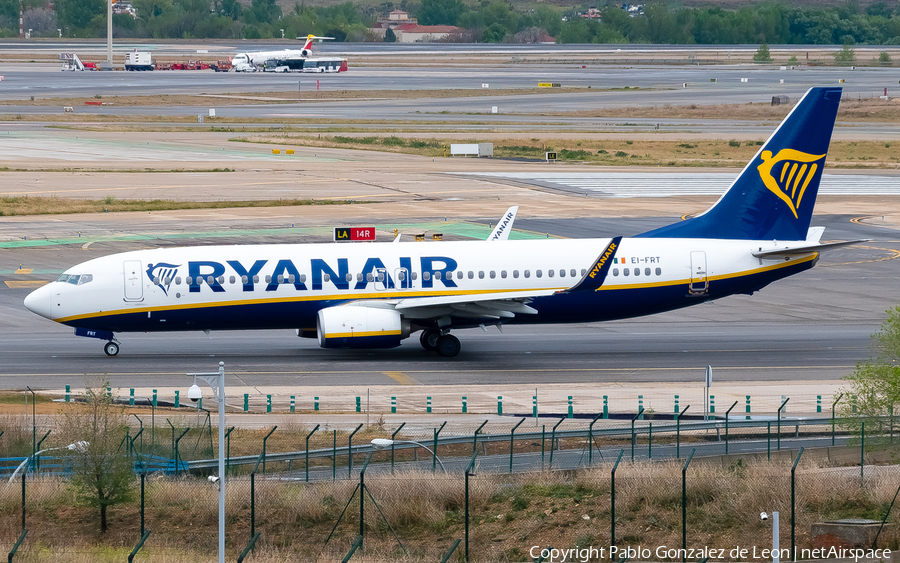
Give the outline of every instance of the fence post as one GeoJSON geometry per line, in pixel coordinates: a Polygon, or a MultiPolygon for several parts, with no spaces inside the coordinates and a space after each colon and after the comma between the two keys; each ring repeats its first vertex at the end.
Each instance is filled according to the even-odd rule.
{"type": "Polygon", "coordinates": [[[780,451],[780,438],[781,434],[780,429],[781,414],[782,410],[786,405],[791,398],[786,398],[783,402],[779,408],[777,412],[777,450],[780,451]]]}
{"type": "Polygon", "coordinates": [[[715,396],[710,394],[709,398],[710,410],[710,414],[715,414],[715,396]]]}
{"type": "Polygon", "coordinates": [[[567,418],[572,418],[574,417],[573,412],[573,396],[568,396],[568,409],[567,418]]]}
{"type": "Polygon", "coordinates": [[[795,529],[796,525],[795,512],[795,474],[796,468],[804,451],[804,447],[801,447],[791,469],[791,561],[796,561],[795,544],[795,529]]]}
{"type": "Polygon", "coordinates": [[[356,395],[355,400],[355,404],[356,402],[355,408],[355,412],[360,413],[361,413],[361,397],[356,395]]]}
{"type": "MultiPolygon", "coordinates": [[[[180,441],[191,428],[186,428],[178,438],[174,440],[174,454],[175,472],[176,478],[179,474],[180,470],[179,459],[180,459],[179,446],[180,441]]],[[[222,476],[219,477],[222,478],[222,476]]]]}
{"type": "Polygon", "coordinates": [[[771,460],[771,421],[767,421],[767,460],[771,460]]]}
{"type": "Polygon", "coordinates": [[[674,413],[677,414],[679,413],[679,399],[680,399],[679,395],[675,395],[674,398],[674,413]]]}
{"type": "Polygon", "coordinates": [[[603,416],[602,412],[594,417],[592,421],[589,426],[589,442],[588,446],[589,454],[589,459],[588,466],[592,465],[592,453],[594,445],[593,439],[593,435],[592,430],[593,430],[593,426],[597,421],[597,420],[603,416]]]}
{"type": "Polygon", "coordinates": [[[541,469],[543,470],[544,465],[545,451],[545,437],[546,425],[542,425],[541,452],[541,469]]]}
{"type": "Polygon", "coordinates": [[[266,444],[268,439],[274,432],[277,428],[277,425],[272,428],[269,432],[263,439],[262,461],[263,469],[263,474],[266,475],[266,444]]]}
{"type": "MultiPolygon", "coordinates": [[[[355,434],[362,428],[363,424],[361,422],[349,436],[348,439],[348,478],[352,477],[353,458],[352,445],[352,439],[355,434]]],[[[362,497],[362,490],[361,495],[362,497]]]]}
{"type": "Polygon", "coordinates": [[[248,413],[249,409],[249,394],[245,393],[244,396],[243,407],[243,411],[248,413]]]}
{"type": "Polygon", "coordinates": [[[603,399],[603,416],[604,420],[609,418],[608,411],[608,396],[604,394],[603,399]]]}
{"type": "Polygon", "coordinates": [[[268,393],[267,397],[267,401],[266,412],[271,414],[272,410],[272,395],[268,393]]]}
{"type": "Polygon", "coordinates": [[[726,411],[725,424],[725,454],[727,455],[729,452],[729,417],[731,410],[735,408],[739,401],[734,401],[731,407],[726,411]]]}
{"type": "Polygon", "coordinates": [[[635,444],[636,440],[635,435],[635,421],[642,415],[643,411],[643,407],[640,407],[638,412],[631,420],[631,462],[634,463],[635,449],[635,444]]]}
{"type": "Polygon", "coordinates": [[[305,444],[305,456],[306,460],[305,467],[305,472],[306,474],[305,481],[309,483],[309,441],[311,436],[319,429],[320,425],[318,423],[315,428],[306,436],[305,444]]]}
{"type": "Polygon", "coordinates": [[[682,551],[683,556],[682,563],[686,563],[687,559],[687,555],[686,540],[687,536],[686,531],[687,503],[686,486],[686,472],[695,452],[695,448],[692,449],[682,469],[682,551]]]}
{"type": "Polygon", "coordinates": [[[473,449],[474,451],[477,447],[477,437],[483,428],[488,422],[488,420],[485,420],[476,430],[473,437],[473,449]]]}
{"type": "Polygon", "coordinates": [[[391,400],[391,413],[394,414],[397,412],[396,407],[396,397],[392,395],[391,400]]]}
{"type": "Polygon", "coordinates": [[[831,419],[832,425],[832,446],[836,445],[835,444],[835,412],[836,404],[840,401],[843,396],[843,392],[835,400],[832,405],[832,415],[831,419]]]}
{"type": "Polygon", "coordinates": [[[393,475],[394,470],[395,454],[394,444],[396,436],[405,425],[405,421],[392,433],[391,438],[392,442],[391,447],[391,470],[393,475]]]}
{"type": "Polygon", "coordinates": [[[336,428],[333,432],[333,438],[332,461],[332,465],[333,481],[337,480],[336,479],[336,428]]]}
{"type": "Polygon", "coordinates": [[[174,408],[176,408],[176,409],[180,407],[180,392],[179,390],[175,390],[175,395],[174,408]]]}
{"type": "Polygon", "coordinates": [[[498,416],[503,414],[502,401],[502,396],[498,396],[497,399],[498,400],[497,405],[497,412],[498,416]]]}
{"type": "Polygon", "coordinates": [[[432,413],[432,397],[428,396],[427,398],[426,405],[426,412],[428,413],[432,413]]]}
{"type": "Polygon", "coordinates": [[[616,461],[611,471],[611,504],[610,508],[611,520],[611,539],[610,546],[616,546],[615,533],[616,518],[615,515],[615,476],[617,468],[624,454],[624,449],[621,449],[616,461]]]}
{"type": "Polygon", "coordinates": [[[750,414],[751,412],[751,397],[750,395],[746,395],[746,420],[750,420],[751,418],[750,414]]]}
{"type": "Polygon", "coordinates": [[[513,469],[513,464],[514,442],[514,431],[526,420],[523,418],[511,429],[510,436],[510,451],[509,468],[509,472],[512,473],[513,469]]]}
{"type": "Polygon", "coordinates": [[[680,421],[683,414],[687,412],[691,405],[687,405],[676,417],[676,459],[680,459],[680,421]]]}
{"type": "Polygon", "coordinates": [[[538,408],[537,395],[533,395],[533,402],[532,415],[536,420],[538,416],[538,408]]]}
{"type": "MultiPolygon", "coordinates": [[[[642,413],[644,409],[643,408],[643,395],[638,395],[638,399],[639,413],[642,413]]],[[[643,420],[643,416],[644,415],[640,414],[640,419],[643,420]]]]}
{"type": "Polygon", "coordinates": [[[648,459],[652,460],[652,422],[650,422],[648,428],[648,459]]]}
{"type": "Polygon", "coordinates": [[[434,439],[432,451],[433,455],[432,468],[432,472],[436,471],[437,452],[438,446],[438,436],[441,431],[447,423],[447,421],[444,421],[439,428],[434,430],[434,439]]]}
{"type": "Polygon", "coordinates": [[[865,421],[861,421],[861,436],[860,459],[860,480],[861,478],[860,484],[862,488],[864,485],[864,462],[865,434],[865,421]]]}
{"type": "Polygon", "coordinates": [[[317,396],[315,397],[314,398],[314,411],[317,412],[319,411],[319,397],[317,396]]]}
{"type": "Polygon", "coordinates": [[[462,412],[463,414],[467,413],[467,398],[468,397],[464,396],[462,398],[462,412]]]}
{"type": "Polygon", "coordinates": [[[821,395],[817,395],[817,408],[816,412],[821,414],[822,410],[822,399],[821,395]]]}
{"type": "Polygon", "coordinates": [[[468,563],[469,559],[469,477],[475,475],[472,472],[477,454],[477,449],[473,451],[473,452],[470,462],[465,471],[465,561],[468,563]]]}
{"type": "Polygon", "coordinates": [[[290,413],[295,413],[295,396],[291,394],[290,399],[290,413]]]}
{"type": "MultiPolygon", "coordinates": [[[[131,388],[130,391],[129,402],[129,406],[134,406],[134,388],[131,388]]],[[[69,396],[69,392],[70,390],[69,385],[66,385],[66,402],[68,403],[70,400],[69,396]]]]}

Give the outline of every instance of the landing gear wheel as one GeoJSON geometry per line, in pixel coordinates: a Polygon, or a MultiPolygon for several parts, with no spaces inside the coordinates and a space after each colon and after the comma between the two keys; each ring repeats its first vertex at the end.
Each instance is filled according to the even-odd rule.
{"type": "Polygon", "coordinates": [[[107,342],[104,347],[104,351],[107,356],[116,356],[119,352],[120,347],[118,343],[112,342],[107,342]]]}
{"type": "Polygon", "coordinates": [[[459,339],[450,334],[449,334],[438,337],[436,350],[441,357],[454,357],[461,351],[461,345],[459,339]]]}
{"type": "Polygon", "coordinates": [[[435,351],[437,348],[439,339],[441,336],[440,332],[436,330],[424,330],[420,337],[420,343],[425,350],[431,351],[435,351]]]}

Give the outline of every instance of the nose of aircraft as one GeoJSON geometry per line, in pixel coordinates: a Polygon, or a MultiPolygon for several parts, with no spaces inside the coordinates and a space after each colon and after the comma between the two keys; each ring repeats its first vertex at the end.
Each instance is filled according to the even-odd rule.
{"type": "Polygon", "coordinates": [[[52,305],[51,298],[52,294],[49,285],[45,285],[30,293],[24,300],[24,306],[34,313],[46,318],[52,318],[52,305]]]}

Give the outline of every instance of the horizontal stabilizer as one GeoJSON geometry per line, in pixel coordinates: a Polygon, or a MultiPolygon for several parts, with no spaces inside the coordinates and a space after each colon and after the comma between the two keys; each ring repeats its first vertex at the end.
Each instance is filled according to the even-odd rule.
{"type": "Polygon", "coordinates": [[[851,241],[843,241],[831,243],[807,245],[799,247],[794,247],[751,252],[753,256],[759,258],[772,258],[787,257],[808,254],[815,252],[820,252],[866,242],[869,242],[869,238],[851,241]]]}
{"type": "Polygon", "coordinates": [[[596,260],[592,266],[577,284],[563,292],[568,293],[586,291],[593,291],[599,289],[602,285],[614,260],[615,255],[621,243],[623,236],[618,236],[613,238],[596,260]]]}

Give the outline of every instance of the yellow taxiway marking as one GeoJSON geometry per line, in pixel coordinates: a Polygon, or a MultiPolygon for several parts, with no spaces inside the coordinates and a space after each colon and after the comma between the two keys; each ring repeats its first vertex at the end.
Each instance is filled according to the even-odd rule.
{"type": "Polygon", "coordinates": [[[864,220],[874,218],[877,216],[860,216],[849,219],[851,223],[852,223],[881,228],[885,228],[893,230],[897,230],[897,227],[894,225],[888,225],[872,223],[867,222],[864,220]]]}
{"type": "Polygon", "coordinates": [[[4,281],[8,288],[22,288],[37,287],[45,285],[50,282],[42,280],[29,280],[25,281],[4,281]]]}
{"type": "Polygon", "coordinates": [[[405,374],[405,373],[398,371],[387,371],[382,373],[399,383],[399,384],[404,385],[422,385],[422,383],[414,378],[405,374]]]}
{"type": "Polygon", "coordinates": [[[856,247],[883,251],[892,253],[891,255],[881,258],[860,261],[821,265],[820,267],[829,267],[836,266],[853,265],[867,263],[872,263],[891,260],[898,258],[900,258],[900,250],[864,245],[855,245],[856,247]]]}
{"type": "Polygon", "coordinates": [[[28,268],[20,268],[15,271],[14,274],[31,274],[33,270],[34,269],[28,268]]]}

